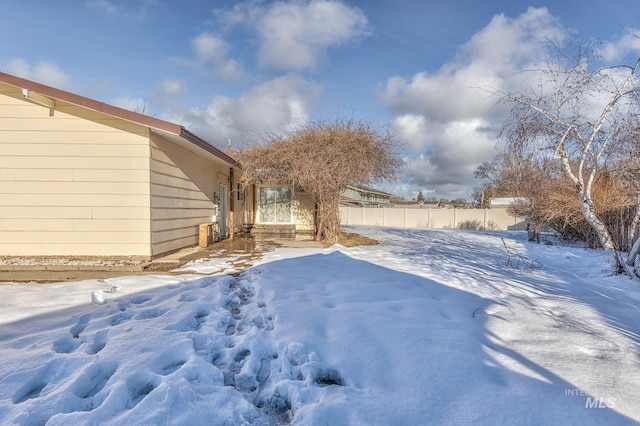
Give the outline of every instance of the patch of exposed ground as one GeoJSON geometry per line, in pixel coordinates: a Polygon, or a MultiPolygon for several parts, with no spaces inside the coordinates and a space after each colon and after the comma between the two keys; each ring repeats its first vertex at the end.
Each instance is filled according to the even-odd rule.
{"type": "Polygon", "coordinates": [[[94,268],[99,267],[112,268],[141,267],[146,261],[134,258],[115,258],[93,257],[0,257],[0,269],[37,267],[56,268],[66,267],[75,268],[94,268]]]}
{"type": "MultiPolygon", "coordinates": [[[[380,243],[377,240],[366,237],[356,233],[348,233],[342,232],[338,244],[342,245],[346,247],[351,247],[367,245],[376,245],[380,243]]],[[[327,247],[333,245],[330,243],[323,243],[324,246],[327,247]]]]}
{"type": "MultiPolygon", "coordinates": [[[[235,269],[240,271],[252,266],[253,262],[277,247],[304,244],[321,244],[325,247],[332,245],[328,243],[302,242],[293,242],[285,240],[268,240],[256,239],[251,236],[242,236],[231,240],[218,242],[207,248],[194,247],[183,249],[164,257],[150,261],[134,258],[64,257],[0,257],[0,282],[39,282],[43,283],[105,278],[127,275],[162,274],[176,274],[185,273],[174,271],[187,263],[198,259],[217,258],[231,258],[235,269]]],[[[353,233],[342,233],[339,244],[348,247],[363,245],[376,245],[378,241],[353,233]]]]}

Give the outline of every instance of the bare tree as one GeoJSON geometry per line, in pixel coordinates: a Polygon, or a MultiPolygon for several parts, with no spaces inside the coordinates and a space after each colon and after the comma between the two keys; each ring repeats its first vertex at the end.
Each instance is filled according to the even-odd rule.
{"type": "Polygon", "coordinates": [[[636,275],[640,276],[640,262],[638,262],[638,255],[640,252],[640,237],[639,233],[640,217],[640,128],[634,133],[627,138],[628,145],[621,150],[622,154],[622,158],[617,162],[618,170],[624,177],[625,189],[627,196],[627,203],[635,211],[630,224],[631,233],[628,243],[631,247],[626,262],[626,266],[630,267],[634,267],[636,275]]]}
{"type": "Polygon", "coordinates": [[[500,93],[502,102],[512,104],[512,109],[503,134],[506,138],[509,148],[517,152],[526,152],[536,155],[547,155],[560,162],[565,173],[572,183],[584,218],[593,227],[604,250],[613,273],[622,273],[624,265],[617,254],[612,237],[599,214],[593,199],[594,181],[598,173],[618,147],[625,144],[625,139],[639,129],[640,100],[638,96],[639,81],[637,74],[640,59],[632,66],[625,65],[592,69],[593,46],[582,46],[575,55],[570,55],[567,50],[556,48],[557,61],[548,63],[538,71],[539,78],[536,85],[522,91],[509,91],[500,93]]]}
{"type": "MultiPolygon", "coordinates": [[[[577,197],[574,184],[563,171],[561,164],[549,160],[537,165],[529,175],[522,189],[522,198],[516,201],[511,207],[517,216],[525,217],[534,224],[544,224],[554,229],[566,239],[584,241],[589,247],[600,247],[600,240],[594,229],[585,219],[577,197]]],[[[618,220],[620,213],[625,207],[628,199],[624,191],[622,179],[603,167],[598,172],[593,182],[592,189],[592,198],[596,211],[612,236],[619,235],[618,220]]],[[[614,238],[614,249],[619,250],[618,240],[614,238]]]]}
{"type": "Polygon", "coordinates": [[[474,172],[474,176],[477,182],[474,188],[474,192],[473,197],[477,204],[482,208],[488,207],[491,198],[500,197],[522,197],[528,186],[528,181],[531,177],[533,166],[531,158],[526,158],[508,151],[496,155],[490,160],[482,163],[474,172]]]}
{"type": "Polygon", "coordinates": [[[316,203],[318,216],[315,240],[324,238],[331,242],[336,242],[340,236],[339,202],[343,191],[350,185],[366,185],[372,182],[393,178],[401,162],[396,153],[396,144],[389,132],[380,133],[366,123],[349,118],[330,121],[326,120],[308,123],[298,130],[284,136],[274,135],[269,136],[252,148],[236,150],[233,154],[238,160],[243,170],[242,179],[245,184],[266,182],[292,185],[307,192],[316,203]]]}

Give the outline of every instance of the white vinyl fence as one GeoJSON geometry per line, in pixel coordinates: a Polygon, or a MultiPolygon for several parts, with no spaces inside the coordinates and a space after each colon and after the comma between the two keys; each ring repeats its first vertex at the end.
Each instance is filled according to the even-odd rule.
{"type": "Polygon", "coordinates": [[[475,209],[431,208],[362,208],[340,206],[341,225],[359,225],[406,228],[443,229],[457,229],[461,228],[472,229],[501,230],[522,230],[526,229],[527,222],[522,218],[515,217],[509,213],[507,208],[475,209]]]}

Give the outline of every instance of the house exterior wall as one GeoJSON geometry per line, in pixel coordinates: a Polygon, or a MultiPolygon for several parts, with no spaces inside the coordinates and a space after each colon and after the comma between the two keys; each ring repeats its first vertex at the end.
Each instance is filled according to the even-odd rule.
{"type": "Polygon", "coordinates": [[[151,231],[152,256],[188,246],[198,244],[198,230],[199,224],[211,222],[214,211],[214,193],[220,195],[220,185],[226,185],[230,193],[229,180],[230,166],[222,161],[218,161],[199,155],[152,132],[151,137],[151,231]]]}
{"type": "Polygon", "coordinates": [[[314,222],[315,224],[315,204],[312,198],[306,193],[298,191],[294,191],[293,210],[293,218],[296,229],[296,232],[313,232],[315,229],[314,222]]]}
{"type": "Polygon", "coordinates": [[[343,193],[343,195],[351,199],[356,200],[361,200],[363,199],[362,194],[360,191],[356,191],[355,189],[348,187],[343,193]]]}
{"type": "Polygon", "coordinates": [[[24,100],[20,89],[0,83],[0,254],[10,256],[88,255],[105,256],[150,256],[150,170],[149,128],[56,100],[55,110],[24,100]]]}

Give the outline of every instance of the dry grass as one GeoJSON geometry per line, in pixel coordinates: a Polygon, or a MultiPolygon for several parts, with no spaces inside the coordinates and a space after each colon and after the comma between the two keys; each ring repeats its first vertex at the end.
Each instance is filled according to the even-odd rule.
{"type": "MultiPolygon", "coordinates": [[[[376,245],[380,243],[377,240],[366,237],[356,233],[348,233],[342,232],[340,237],[337,243],[342,245],[346,247],[350,247],[370,245],[376,245]]],[[[322,243],[327,247],[332,245],[333,243],[326,241],[322,243]]]]}

